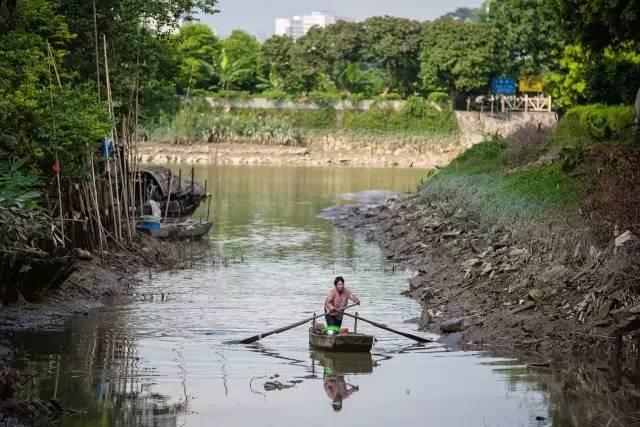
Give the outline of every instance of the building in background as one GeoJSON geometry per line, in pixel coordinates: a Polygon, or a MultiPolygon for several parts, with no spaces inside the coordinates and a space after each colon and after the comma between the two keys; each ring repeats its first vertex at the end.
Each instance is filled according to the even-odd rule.
{"type": "Polygon", "coordinates": [[[336,22],[336,18],[335,15],[328,12],[313,12],[309,15],[299,16],[294,16],[290,18],[277,18],[275,21],[275,35],[284,36],[288,36],[296,39],[306,34],[312,27],[317,26],[323,28],[336,22]]]}

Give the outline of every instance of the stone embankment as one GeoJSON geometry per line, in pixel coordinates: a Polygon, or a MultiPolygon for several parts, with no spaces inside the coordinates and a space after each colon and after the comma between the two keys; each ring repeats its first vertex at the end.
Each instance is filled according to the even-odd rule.
{"type": "Polygon", "coordinates": [[[511,113],[507,116],[493,115],[489,113],[467,112],[455,112],[461,134],[447,137],[384,137],[361,137],[337,133],[301,135],[298,145],[267,144],[261,139],[248,137],[241,141],[230,141],[149,142],[138,144],[138,157],[143,164],[190,164],[265,165],[333,166],[337,165],[383,167],[407,167],[432,168],[446,165],[464,150],[488,137],[498,135],[507,138],[520,131],[533,129],[537,131],[553,129],[558,121],[555,113],[511,113]]]}
{"type": "Polygon", "coordinates": [[[590,243],[583,229],[575,225],[550,223],[535,229],[520,230],[497,227],[482,230],[469,213],[445,200],[430,200],[418,193],[380,206],[362,206],[343,211],[333,218],[333,223],[364,234],[368,239],[378,242],[391,260],[413,266],[419,273],[411,279],[406,295],[419,300],[424,307],[420,321],[422,329],[450,335],[463,344],[485,345],[495,349],[510,348],[552,357],[565,358],[569,353],[588,358],[597,356],[608,357],[614,354],[635,355],[636,346],[626,334],[640,328],[640,306],[633,289],[640,285],[640,267],[637,262],[640,246],[639,239],[630,232],[621,233],[606,246],[600,247],[590,243]]]}
{"type": "Polygon", "coordinates": [[[289,146],[279,145],[211,143],[177,144],[144,143],[138,146],[138,156],[142,163],[153,164],[185,164],[262,165],[336,166],[334,165],[385,167],[413,167],[430,168],[447,164],[459,153],[462,147],[454,140],[426,141],[419,140],[383,141],[352,140],[334,136],[315,137],[305,146],[289,146]]]}

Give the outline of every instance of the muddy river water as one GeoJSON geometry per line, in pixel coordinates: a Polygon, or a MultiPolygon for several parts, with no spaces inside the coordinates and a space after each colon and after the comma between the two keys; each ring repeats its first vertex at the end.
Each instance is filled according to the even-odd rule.
{"type": "MultiPolygon", "coordinates": [[[[56,398],[77,412],[63,416],[60,426],[394,426],[568,426],[562,403],[553,398],[542,377],[516,360],[445,348],[441,344],[416,345],[405,339],[360,323],[359,330],[375,334],[378,340],[371,355],[341,356],[309,351],[306,326],[249,346],[233,345],[225,342],[283,326],[322,310],[322,302],[336,275],[344,275],[348,286],[361,297],[360,315],[418,335],[416,323],[410,323],[420,312],[418,304],[398,294],[406,288],[411,271],[393,268],[376,245],[334,227],[317,216],[321,210],[334,204],[349,203],[347,194],[372,189],[414,191],[425,171],[410,169],[302,168],[288,167],[213,167],[197,171],[197,181],[207,181],[216,198],[211,213],[216,225],[206,240],[190,248],[188,267],[167,273],[145,273],[133,299],[113,304],[67,323],[64,330],[16,336],[22,363],[32,367],[35,376],[26,386],[26,393],[43,398],[56,398]]],[[[203,205],[194,217],[206,216],[207,207],[203,205]]]]}

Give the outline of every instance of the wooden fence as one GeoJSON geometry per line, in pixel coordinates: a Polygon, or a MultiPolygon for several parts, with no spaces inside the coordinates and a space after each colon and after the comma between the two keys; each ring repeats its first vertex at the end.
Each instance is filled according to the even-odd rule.
{"type": "Polygon", "coordinates": [[[539,96],[529,97],[528,95],[518,96],[509,96],[501,95],[497,97],[494,96],[490,97],[482,96],[476,97],[473,101],[470,96],[467,99],[467,111],[471,111],[472,106],[482,112],[486,111],[495,112],[496,108],[500,113],[513,112],[552,112],[552,96],[539,96]]]}

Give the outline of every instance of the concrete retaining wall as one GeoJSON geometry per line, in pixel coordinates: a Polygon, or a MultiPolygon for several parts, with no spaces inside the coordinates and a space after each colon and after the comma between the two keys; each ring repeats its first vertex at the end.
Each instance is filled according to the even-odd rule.
{"type": "Polygon", "coordinates": [[[487,137],[498,135],[506,138],[518,131],[526,128],[539,129],[551,129],[556,126],[558,119],[557,114],[552,112],[514,112],[500,115],[496,114],[475,112],[466,112],[456,111],[456,117],[459,124],[462,144],[467,147],[481,142],[487,137]]]}

